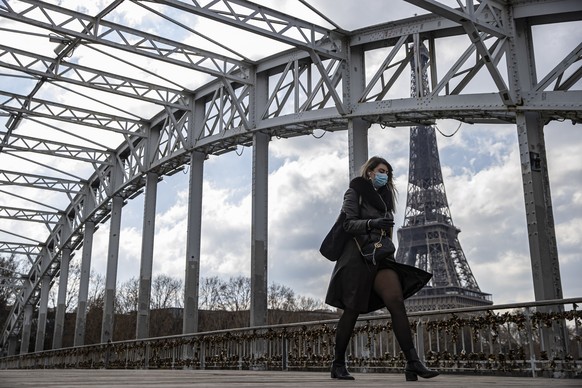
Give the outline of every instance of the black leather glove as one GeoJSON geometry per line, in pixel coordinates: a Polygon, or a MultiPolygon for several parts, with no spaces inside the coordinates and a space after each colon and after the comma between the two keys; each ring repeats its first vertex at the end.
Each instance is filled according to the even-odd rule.
{"type": "Polygon", "coordinates": [[[394,223],[392,219],[386,218],[379,218],[375,219],[371,219],[368,221],[368,225],[370,229],[384,229],[384,230],[388,229],[394,225],[394,223]]]}

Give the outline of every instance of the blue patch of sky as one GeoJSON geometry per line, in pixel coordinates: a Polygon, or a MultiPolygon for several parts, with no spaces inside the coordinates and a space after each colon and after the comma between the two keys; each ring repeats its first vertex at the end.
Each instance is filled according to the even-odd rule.
{"type": "Polygon", "coordinates": [[[144,203],[144,196],[143,194],[127,201],[123,208],[122,215],[122,223],[124,227],[133,227],[139,229],[140,231],[143,223],[144,203]]]}
{"type": "Polygon", "coordinates": [[[2,88],[4,92],[12,92],[16,94],[27,95],[34,87],[39,80],[23,73],[19,73],[11,71],[5,71],[5,70],[0,73],[0,83],[2,83],[2,88]]]}
{"type": "Polygon", "coordinates": [[[454,142],[452,139],[444,137],[437,133],[437,142],[439,146],[439,154],[441,163],[441,167],[447,167],[451,169],[455,175],[461,174],[468,171],[477,172],[504,163],[504,159],[510,154],[517,145],[514,133],[504,132],[493,133],[483,129],[476,128],[463,135],[462,142],[454,142]]]}
{"type": "Polygon", "coordinates": [[[289,158],[280,158],[275,156],[271,154],[270,152],[268,161],[269,165],[269,172],[277,171],[279,169],[288,162],[289,162],[289,158]]]}
{"type": "Polygon", "coordinates": [[[468,171],[476,172],[491,166],[492,158],[486,155],[475,153],[469,153],[466,149],[454,148],[448,148],[444,152],[440,152],[440,156],[441,168],[450,168],[455,175],[460,175],[468,171]]]}
{"type": "Polygon", "coordinates": [[[252,147],[244,147],[238,146],[237,150],[218,156],[211,156],[205,162],[204,173],[205,179],[211,182],[216,187],[220,188],[243,187],[250,184],[250,180],[252,163],[252,155],[253,151],[252,147]]]}
{"type": "Polygon", "coordinates": [[[183,41],[186,36],[190,34],[183,28],[171,22],[167,19],[177,20],[189,28],[193,28],[193,19],[192,15],[179,11],[172,7],[163,7],[159,10],[159,5],[152,4],[150,5],[146,4],[138,10],[139,3],[126,3],[125,6],[119,7],[105,18],[117,23],[126,24],[134,20],[136,23],[135,27],[142,31],[158,31],[163,30],[165,36],[175,41],[183,41]],[[166,17],[162,17],[148,10],[146,16],[138,20],[132,19],[132,13],[138,12],[141,14],[146,8],[152,8],[162,13],[166,17]],[[187,20],[184,19],[188,16],[187,20]]]}

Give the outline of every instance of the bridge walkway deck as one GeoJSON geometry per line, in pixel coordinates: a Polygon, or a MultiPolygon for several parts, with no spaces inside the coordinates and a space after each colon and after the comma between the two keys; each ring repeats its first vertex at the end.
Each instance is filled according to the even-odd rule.
{"type": "Polygon", "coordinates": [[[265,371],[197,370],[101,370],[72,369],[60,370],[50,369],[38,370],[0,370],[0,387],[5,388],[36,387],[50,388],[95,387],[119,388],[176,387],[207,387],[211,388],[264,387],[274,388],[285,387],[318,388],[331,387],[335,388],[343,386],[348,387],[369,388],[373,387],[408,388],[419,386],[435,388],[481,388],[499,387],[522,388],[550,387],[554,388],[571,387],[582,388],[582,379],[573,379],[487,376],[477,375],[442,375],[429,380],[420,379],[416,382],[406,382],[403,374],[389,373],[353,373],[356,381],[342,381],[332,380],[327,372],[265,371]]]}

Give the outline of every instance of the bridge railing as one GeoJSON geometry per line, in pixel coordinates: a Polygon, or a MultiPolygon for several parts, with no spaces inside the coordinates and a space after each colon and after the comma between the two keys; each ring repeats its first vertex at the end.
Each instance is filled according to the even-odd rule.
{"type": "MultiPolygon", "coordinates": [[[[573,377],[582,376],[581,325],[582,313],[576,309],[582,298],[410,313],[410,322],[419,354],[429,366],[445,373],[462,372],[532,376],[573,377]]],[[[255,369],[276,370],[327,370],[333,358],[334,338],[337,319],[302,323],[227,330],[91,345],[32,353],[0,358],[0,368],[127,368],[255,369]]],[[[363,372],[402,372],[405,361],[391,329],[390,315],[362,315],[357,324],[347,352],[350,370],[363,372]]]]}

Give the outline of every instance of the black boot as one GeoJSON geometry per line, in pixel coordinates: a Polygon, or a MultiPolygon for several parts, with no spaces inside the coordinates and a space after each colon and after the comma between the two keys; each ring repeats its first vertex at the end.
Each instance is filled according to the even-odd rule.
{"type": "Polygon", "coordinates": [[[439,372],[427,368],[420,360],[417,354],[416,349],[413,348],[407,351],[403,351],[407,360],[407,364],[405,370],[406,381],[414,381],[418,380],[418,376],[425,378],[431,378],[439,375],[439,372]]]}
{"type": "Polygon", "coordinates": [[[350,375],[348,371],[347,370],[345,363],[339,363],[333,362],[331,366],[331,378],[335,379],[346,380],[354,380],[354,377],[350,375]]]}

